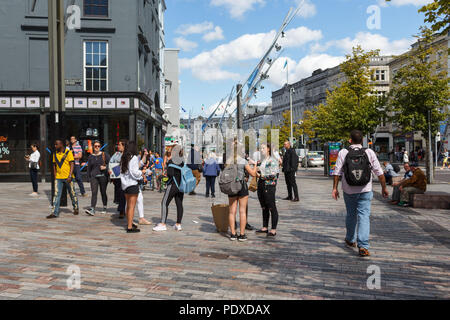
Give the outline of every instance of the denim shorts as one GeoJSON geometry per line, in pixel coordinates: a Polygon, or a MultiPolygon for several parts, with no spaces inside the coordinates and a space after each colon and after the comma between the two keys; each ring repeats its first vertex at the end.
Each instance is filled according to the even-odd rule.
{"type": "Polygon", "coordinates": [[[249,196],[249,192],[247,183],[246,182],[242,182],[242,188],[240,192],[238,194],[234,195],[230,195],[227,197],[232,198],[236,198],[234,197],[243,198],[249,196]]]}
{"type": "Polygon", "coordinates": [[[124,192],[125,194],[132,195],[137,195],[141,192],[140,191],[139,185],[133,185],[135,186],[131,186],[127,188],[124,192]]]}

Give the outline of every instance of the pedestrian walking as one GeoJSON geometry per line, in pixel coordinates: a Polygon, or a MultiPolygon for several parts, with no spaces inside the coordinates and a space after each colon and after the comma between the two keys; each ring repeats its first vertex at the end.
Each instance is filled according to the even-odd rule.
{"type": "Polygon", "coordinates": [[[282,164],[288,191],[288,197],[282,200],[289,200],[295,202],[299,202],[299,198],[298,189],[296,181],[296,173],[298,169],[298,156],[295,151],[291,146],[290,142],[287,141],[283,144],[286,151],[284,155],[282,164]]]}
{"type": "Polygon", "coordinates": [[[29,162],[28,167],[29,165],[30,176],[32,184],[33,191],[30,195],[34,197],[39,195],[38,192],[38,176],[40,168],[40,155],[37,144],[32,144],[30,147],[32,151],[31,155],[29,155],[25,156],[25,160],[29,162]]]}
{"type": "Polygon", "coordinates": [[[206,180],[206,193],[205,195],[208,199],[211,191],[211,197],[215,199],[215,189],[216,179],[220,174],[220,167],[218,163],[217,162],[216,157],[214,153],[210,153],[203,167],[203,174],[206,180]]]}
{"type": "Polygon", "coordinates": [[[448,169],[450,169],[449,158],[449,153],[447,149],[445,149],[443,155],[443,164],[441,170],[443,170],[447,165],[448,169]]]}
{"type": "Polygon", "coordinates": [[[351,133],[351,146],[346,149],[342,149],[339,153],[334,173],[334,182],[332,196],[337,202],[339,195],[338,186],[341,175],[342,177],[342,187],[344,194],[344,199],[347,211],[346,224],[347,233],[345,240],[346,245],[350,247],[359,247],[359,255],[363,257],[370,256],[369,247],[371,202],[373,198],[372,183],[372,172],[377,176],[381,184],[383,197],[387,198],[389,194],[387,188],[384,173],[374,151],[370,149],[366,149],[362,147],[363,135],[361,131],[354,129],[351,133]]]}
{"type": "Polygon", "coordinates": [[[161,222],[153,228],[153,231],[160,232],[167,231],[167,222],[169,205],[174,198],[177,209],[177,221],[173,228],[177,231],[182,231],[182,225],[181,225],[184,212],[183,203],[184,193],[179,190],[177,186],[181,185],[181,171],[169,165],[173,164],[180,167],[184,166],[183,158],[184,156],[183,149],[179,145],[175,145],[172,150],[167,152],[167,175],[169,179],[161,204],[161,222]]]}
{"type": "Polygon", "coordinates": [[[231,231],[230,240],[235,241],[237,240],[243,242],[248,240],[248,239],[245,233],[247,222],[247,210],[249,194],[248,186],[245,180],[245,171],[254,178],[257,174],[257,167],[255,166],[252,168],[247,160],[245,160],[245,151],[244,146],[235,140],[232,144],[235,152],[230,152],[235,156],[229,156],[226,162],[224,171],[221,176],[221,181],[223,176],[232,176],[233,183],[240,184],[240,191],[234,194],[228,194],[229,202],[229,224],[231,231]],[[236,232],[236,218],[238,207],[239,205],[240,231],[239,237],[236,232]]]}
{"type": "Polygon", "coordinates": [[[72,180],[74,177],[73,173],[74,169],[74,159],[72,151],[66,149],[63,140],[57,139],[55,142],[55,149],[56,151],[53,155],[53,167],[55,179],[55,192],[53,196],[52,214],[46,217],[49,219],[54,219],[59,217],[60,211],[60,202],[64,184],[65,184],[72,202],[74,216],[79,214],[78,200],[75,188],[72,180]]]}
{"type": "Polygon", "coordinates": [[[155,156],[152,151],[149,151],[149,160],[147,174],[147,178],[149,183],[149,187],[151,191],[154,191],[155,189],[155,170],[154,166],[155,162],[155,156]]]}
{"type": "Polygon", "coordinates": [[[83,152],[82,148],[74,135],[70,139],[71,145],[71,149],[73,153],[75,161],[74,164],[74,170],[75,180],[77,183],[79,187],[81,196],[84,197],[88,197],[88,196],[85,190],[82,178],[81,171],[81,167],[80,160],[81,162],[83,156],[83,152]]]}
{"type": "Polygon", "coordinates": [[[259,167],[258,177],[259,176],[257,195],[262,209],[263,221],[263,228],[256,231],[258,233],[267,234],[268,237],[275,237],[277,233],[278,217],[278,212],[275,199],[276,189],[279,171],[279,162],[276,158],[272,156],[271,146],[264,143],[261,147],[261,154],[262,161],[259,167]],[[272,228],[269,233],[269,220],[271,216],[272,228]]]}
{"type": "Polygon", "coordinates": [[[408,151],[405,150],[403,156],[403,164],[408,163],[409,163],[409,160],[408,151]]]}
{"type": "Polygon", "coordinates": [[[163,164],[164,160],[161,158],[159,153],[157,151],[155,154],[155,161],[154,165],[155,177],[156,190],[160,192],[161,194],[162,190],[161,187],[161,183],[163,172],[163,168],[164,168],[163,164]]]}
{"type": "Polygon", "coordinates": [[[124,190],[126,201],[127,229],[127,233],[137,233],[141,231],[133,222],[136,204],[140,193],[139,182],[144,180],[146,180],[145,176],[139,168],[139,163],[137,145],[135,141],[130,141],[125,146],[121,161],[121,176],[122,190],[124,190]]]}
{"type": "Polygon", "coordinates": [[[122,155],[124,151],[125,146],[127,142],[126,140],[120,140],[117,146],[117,150],[115,154],[111,158],[109,162],[109,172],[111,180],[114,185],[115,200],[114,203],[118,204],[117,210],[119,213],[119,219],[125,219],[125,208],[126,204],[125,195],[122,189],[121,180],[120,166],[122,155]]]}
{"type": "Polygon", "coordinates": [[[107,200],[108,202],[107,191],[108,180],[107,165],[110,161],[110,157],[105,152],[101,151],[101,144],[99,141],[95,141],[93,154],[90,155],[88,159],[88,168],[87,172],[91,187],[91,208],[85,211],[87,215],[94,216],[95,214],[95,209],[97,202],[98,189],[100,188],[101,195],[103,204],[102,214],[106,214],[107,210],[107,200]]]}

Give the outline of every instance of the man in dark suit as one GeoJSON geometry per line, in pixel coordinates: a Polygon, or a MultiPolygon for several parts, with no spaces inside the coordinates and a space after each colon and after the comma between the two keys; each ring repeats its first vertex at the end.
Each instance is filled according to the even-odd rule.
{"type": "Polygon", "coordinates": [[[284,173],[288,191],[288,197],[282,200],[290,200],[294,202],[299,202],[298,188],[296,183],[296,179],[295,175],[298,169],[298,157],[294,149],[291,148],[291,143],[287,141],[283,144],[286,151],[283,158],[283,167],[282,169],[284,173]]]}

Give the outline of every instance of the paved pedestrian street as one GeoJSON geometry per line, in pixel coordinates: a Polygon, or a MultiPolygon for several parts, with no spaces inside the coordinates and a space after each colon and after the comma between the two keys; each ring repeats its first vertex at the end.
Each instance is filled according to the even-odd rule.
{"type": "MultiPolygon", "coordinates": [[[[375,186],[376,193],[372,208],[371,258],[360,258],[356,250],[346,248],[343,243],[345,232],[345,207],[342,199],[337,202],[331,198],[331,180],[323,176],[319,169],[298,172],[301,203],[292,203],[281,200],[287,194],[284,181],[280,180],[277,193],[280,222],[277,239],[271,239],[249,232],[249,241],[245,243],[231,242],[227,237],[216,232],[211,213],[211,201],[203,196],[204,180],[198,189],[198,195],[185,197],[185,213],[182,232],[175,232],[171,227],[167,233],[154,233],[149,226],[143,226],[140,234],[125,234],[125,221],[116,219],[115,207],[110,205],[108,214],[89,217],[83,212],[90,202],[90,198],[80,198],[80,216],[72,216],[70,208],[63,208],[61,218],[49,221],[44,218],[50,213],[48,197],[50,184],[40,184],[40,198],[30,198],[31,183],[6,183],[0,185],[0,299],[261,299],[450,299],[450,227],[449,210],[424,210],[393,207],[381,198],[379,185],[375,186]],[[70,273],[79,269],[80,287],[76,289],[77,277],[70,273]],[[380,278],[379,287],[374,279],[378,274],[380,278]]],[[[159,221],[162,193],[144,191],[146,218],[155,223],[159,221]]],[[[261,227],[261,212],[256,194],[252,192],[249,209],[249,220],[252,225],[261,227]]],[[[174,203],[169,210],[169,226],[173,226],[176,215],[174,203]]],[[[429,187],[433,190],[448,190],[448,183],[443,183],[429,187]]],[[[113,186],[109,184],[108,193],[112,202],[113,186]]],[[[226,202],[224,196],[215,202],[226,202]]]]}

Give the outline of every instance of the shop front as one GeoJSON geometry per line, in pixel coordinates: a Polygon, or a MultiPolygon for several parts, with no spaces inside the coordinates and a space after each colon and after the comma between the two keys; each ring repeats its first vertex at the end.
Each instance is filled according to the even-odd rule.
{"type": "Polygon", "coordinates": [[[31,154],[31,144],[39,144],[40,120],[39,114],[27,115],[23,114],[7,115],[0,115],[0,175],[2,176],[26,172],[28,171],[28,165],[24,157],[27,155],[31,154]]]}
{"type": "Polygon", "coordinates": [[[389,146],[389,138],[377,138],[377,139],[374,145],[374,150],[377,154],[379,160],[382,161],[389,161],[389,151],[390,153],[389,146]]]}
{"type": "MultiPolygon", "coordinates": [[[[136,140],[140,146],[150,148],[156,151],[161,151],[161,141],[164,123],[158,123],[158,116],[152,118],[150,112],[160,116],[163,110],[153,111],[152,102],[140,93],[130,93],[129,95],[136,95],[136,98],[124,97],[93,97],[80,98],[69,96],[66,100],[66,113],[61,119],[64,135],[58,138],[69,139],[72,135],[77,138],[84,152],[82,162],[86,162],[93,149],[94,142],[98,140],[102,143],[106,152],[112,155],[120,139],[136,140]]],[[[5,93],[0,93],[0,101],[5,102],[3,109],[0,103],[0,181],[25,181],[29,180],[28,164],[25,160],[25,156],[31,153],[30,144],[38,144],[41,155],[41,178],[48,178],[51,166],[51,160],[49,150],[52,150],[54,141],[57,137],[50,132],[51,115],[47,99],[43,92],[41,97],[37,96],[31,101],[35,101],[33,107],[29,107],[27,98],[7,97],[5,93]],[[12,104],[19,101],[25,101],[23,105],[13,108],[12,104]]]]}

